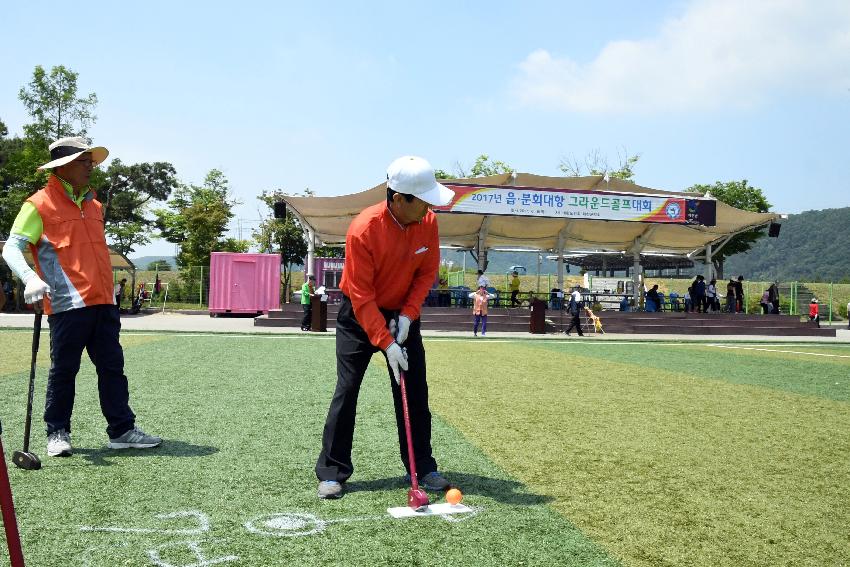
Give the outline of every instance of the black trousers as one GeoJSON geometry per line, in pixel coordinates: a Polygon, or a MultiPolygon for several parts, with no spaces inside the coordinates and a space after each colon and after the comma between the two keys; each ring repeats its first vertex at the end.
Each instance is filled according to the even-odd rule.
{"type": "Polygon", "coordinates": [[[311,329],[312,310],[312,306],[311,302],[306,304],[302,304],[303,315],[301,323],[301,329],[311,329]]]}
{"type": "MultiPolygon", "coordinates": [[[[315,469],[317,479],[344,482],[352,475],[354,468],[351,455],[357,402],[363,378],[373,354],[380,350],[370,343],[366,333],[357,321],[349,298],[344,296],[338,313],[336,329],[337,382],[324,427],[321,451],[315,469]]],[[[437,464],[432,455],[431,442],[431,415],[428,403],[428,390],[426,378],[425,354],[420,331],[420,320],[411,322],[408,338],[403,346],[407,349],[409,369],[405,374],[409,413],[416,464],[417,474],[421,477],[437,469],[437,464]]],[[[401,462],[409,473],[409,467],[400,391],[387,364],[394,402],[401,462]]],[[[389,321],[396,313],[384,312],[385,319],[389,321]]]]}
{"type": "Polygon", "coordinates": [[[583,333],[581,327],[580,312],[576,312],[572,317],[569,325],[565,332],[568,333],[575,327],[577,330],[579,336],[583,336],[583,333]]]}
{"type": "Polygon", "coordinates": [[[48,377],[44,418],[48,434],[61,429],[71,432],[71,419],[75,395],[75,379],[80,366],[83,349],[87,352],[96,369],[101,410],[108,423],[107,432],[110,438],[117,438],[134,427],[135,416],[129,405],[128,381],[124,371],[123,351],[119,342],[120,320],[117,307],[113,305],[96,305],[49,315],[51,368],[48,377]]]}

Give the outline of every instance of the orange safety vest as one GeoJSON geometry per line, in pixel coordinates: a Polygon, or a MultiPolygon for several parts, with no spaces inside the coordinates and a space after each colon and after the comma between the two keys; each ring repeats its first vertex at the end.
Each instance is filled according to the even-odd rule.
{"type": "Polygon", "coordinates": [[[39,243],[30,246],[38,273],[51,289],[51,296],[44,301],[45,314],[57,313],[88,306],[115,303],[113,292],[113,277],[109,253],[105,237],[102,204],[96,200],[93,192],[83,200],[80,207],[70,199],[63,185],[55,176],[51,175],[46,186],[28,199],[37,209],[43,223],[43,233],[39,243]]]}

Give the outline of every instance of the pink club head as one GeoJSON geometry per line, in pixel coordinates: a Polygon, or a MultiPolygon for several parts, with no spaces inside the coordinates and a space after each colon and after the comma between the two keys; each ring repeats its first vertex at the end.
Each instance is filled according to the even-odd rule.
{"type": "Polygon", "coordinates": [[[408,506],[417,511],[421,511],[428,507],[429,503],[429,499],[424,490],[411,488],[408,492],[408,506]]]}

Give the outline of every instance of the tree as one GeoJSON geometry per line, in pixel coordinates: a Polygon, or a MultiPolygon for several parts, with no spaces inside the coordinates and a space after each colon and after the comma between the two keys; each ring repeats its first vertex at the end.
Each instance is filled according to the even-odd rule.
{"type": "MultiPolygon", "coordinates": [[[[747,211],[763,213],[768,212],[771,206],[760,188],[751,187],[745,179],[740,181],[722,182],[718,181],[713,185],[696,184],[688,188],[686,192],[696,193],[702,196],[710,196],[733,207],[747,211]]],[[[749,250],[755,242],[766,234],[766,229],[762,227],[736,235],[717,252],[712,255],[712,261],[718,279],[724,279],[724,262],[726,258],[749,250]]]]}
{"type": "Polygon", "coordinates": [[[631,155],[623,148],[622,153],[618,153],[619,165],[617,169],[612,169],[609,165],[607,157],[603,156],[599,149],[594,149],[586,155],[582,164],[573,156],[562,158],[558,168],[568,177],[576,177],[583,176],[585,171],[590,175],[603,175],[607,174],[612,178],[633,182],[634,176],[634,167],[640,159],[640,154],[631,155]]]}
{"type": "MultiPolygon", "coordinates": [[[[455,165],[456,178],[461,178],[482,177],[498,175],[506,173],[513,173],[514,169],[502,161],[490,161],[488,154],[480,154],[475,160],[472,166],[467,170],[461,162],[456,162],[455,165]]],[[[451,178],[444,170],[436,170],[435,174],[437,178],[444,179],[451,178]]]]}
{"type": "Polygon", "coordinates": [[[13,221],[25,199],[45,184],[47,177],[47,172],[40,172],[35,169],[47,161],[49,156],[44,145],[36,146],[30,140],[17,137],[7,138],[8,131],[4,123],[0,120],[0,239],[4,240],[8,237],[13,221]]]}
{"type": "Polygon", "coordinates": [[[29,84],[29,89],[22,87],[18,95],[35,122],[24,126],[26,137],[38,140],[47,141],[69,136],[86,136],[88,126],[95,121],[94,108],[97,103],[97,96],[93,92],[83,98],[77,98],[77,73],[61,65],[51,68],[49,75],[40,65],[35,68],[32,80],[29,84]]]}
{"type": "Polygon", "coordinates": [[[150,202],[166,201],[177,184],[176,170],[170,163],[160,162],[125,165],[118,159],[113,159],[105,173],[95,169],[92,179],[92,185],[97,191],[98,197],[104,205],[104,219],[106,233],[115,247],[126,256],[133,252],[136,247],[150,242],[155,222],[147,216],[150,202]]]}
{"type": "Polygon", "coordinates": [[[180,246],[176,261],[181,268],[192,266],[209,266],[211,253],[215,251],[246,252],[249,247],[249,242],[230,238],[223,238],[229,222],[233,217],[232,207],[238,203],[228,197],[229,183],[221,171],[213,169],[207,174],[202,186],[180,184],[168,201],[166,209],[158,209],[154,211],[156,218],[155,225],[164,239],[180,246]]]}

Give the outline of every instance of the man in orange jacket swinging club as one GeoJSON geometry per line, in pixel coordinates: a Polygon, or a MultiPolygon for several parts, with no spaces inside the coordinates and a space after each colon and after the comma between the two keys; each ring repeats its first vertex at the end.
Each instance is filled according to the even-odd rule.
{"type": "Polygon", "coordinates": [[[49,456],[69,456],[73,451],[70,438],[75,382],[84,348],[96,367],[101,409],[107,421],[108,447],[114,449],[156,447],[162,439],[145,433],[135,426],[135,416],[129,405],[128,380],[124,373],[123,351],[119,342],[120,320],[113,288],[113,274],[105,238],[102,206],[89,186],[92,169],[107,157],[108,151],[103,147],[90,147],[84,138],[77,137],[61,138],[50,145],[51,161],[37,168],[51,171],[47,184],[24,203],[12,226],[10,237],[3,250],[3,258],[25,286],[25,301],[48,314],[52,365],[49,371],[44,418],[48,437],[47,452],[49,456]],[[35,261],[36,272],[28,266],[21,252],[29,246],[35,261]]]}
{"type": "Polygon", "coordinates": [[[429,206],[449,204],[454,192],[436,182],[434,171],[427,161],[418,157],[406,156],[393,161],[387,171],[387,201],[365,208],[351,224],[346,237],[346,261],[340,286],[343,295],[336,326],[337,382],[325,424],[321,451],[314,469],[319,480],[318,493],[319,498],[340,498],[343,493],[343,486],[354,470],[351,454],[357,401],[362,380],[373,354],[379,350],[385,353],[394,401],[401,459],[406,471],[410,472],[399,382],[400,372],[405,371],[411,429],[419,483],[429,490],[446,490],[450,483],[438,472],[431,446],[431,414],[429,409],[425,365],[425,353],[420,332],[420,309],[438,273],[440,256],[437,220],[429,206]]]}

